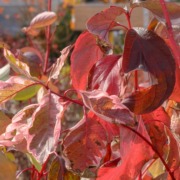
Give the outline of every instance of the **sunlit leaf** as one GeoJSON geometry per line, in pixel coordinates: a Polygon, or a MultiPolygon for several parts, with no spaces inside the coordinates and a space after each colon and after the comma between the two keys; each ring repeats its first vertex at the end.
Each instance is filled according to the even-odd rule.
{"type": "MultiPolygon", "coordinates": [[[[148,0],[144,1],[140,0],[131,0],[131,7],[141,7],[145,8],[149,10],[155,15],[158,20],[165,22],[165,20],[161,4],[159,0],[148,0]]],[[[180,10],[180,5],[178,3],[172,2],[174,3],[170,2],[166,2],[166,6],[167,6],[168,13],[170,17],[172,24],[180,24],[179,18],[180,12],[179,14],[180,10]]]]}
{"type": "Polygon", "coordinates": [[[92,75],[92,78],[90,84],[91,89],[98,89],[108,93],[108,94],[113,95],[119,95],[120,87],[120,57],[122,56],[114,55],[109,55],[97,62],[94,68],[91,77],[92,75]]]}
{"type": "MultiPolygon", "coordinates": [[[[120,144],[120,152],[122,160],[120,165],[114,168],[107,167],[103,167],[99,169],[98,173],[98,177],[97,180],[102,180],[106,179],[117,180],[122,179],[133,180],[137,178],[146,162],[153,158],[154,153],[147,143],[140,137],[136,134],[128,129],[124,128],[126,127],[121,127],[120,134],[121,143],[120,144]]],[[[140,120],[138,127],[137,126],[135,130],[137,131],[144,137],[149,141],[150,141],[148,134],[142,121],[140,120]]]]}
{"type": "Polygon", "coordinates": [[[99,47],[97,46],[95,37],[91,34],[89,32],[85,32],[80,35],[75,44],[75,46],[71,56],[71,71],[72,83],[75,89],[81,90],[85,90],[87,85],[88,80],[88,76],[91,69],[96,62],[102,58],[103,54],[99,47]]]}
{"type": "Polygon", "coordinates": [[[97,168],[101,165],[102,158],[106,155],[106,151],[107,139],[105,130],[101,124],[97,121],[93,119],[93,114],[88,114],[83,117],[83,118],[78,124],[71,129],[64,139],[63,144],[63,153],[65,157],[66,166],[68,169],[72,169],[75,172],[84,176],[85,177],[95,177],[97,168]]]}
{"type": "Polygon", "coordinates": [[[15,180],[16,178],[16,172],[17,168],[15,164],[15,163],[12,162],[5,157],[1,151],[0,154],[0,179],[4,180],[2,179],[11,180],[15,180]]]}
{"type": "Polygon", "coordinates": [[[33,114],[32,117],[32,121],[29,127],[28,138],[27,143],[28,141],[28,151],[41,163],[45,162],[47,158],[51,153],[55,151],[58,141],[60,133],[61,127],[61,118],[63,114],[64,110],[64,106],[59,101],[59,97],[50,93],[47,93],[43,98],[39,104],[39,106],[33,114]]]}
{"type": "Polygon", "coordinates": [[[160,158],[156,159],[154,163],[148,168],[148,170],[154,179],[155,178],[157,177],[165,172],[165,168],[161,160],[159,159],[160,158]]]}
{"type": "Polygon", "coordinates": [[[49,11],[45,11],[45,12],[40,13],[37,15],[31,20],[30,27],[34,29],[39,28],[40,28],[48,26],[52,24],[56,21],[57,17],[57,15],[53,12],[49,11]]]}
{"type": "Polygon", "coordinates": [[[154,110],[162,104],[171,94],[173,90],[175,82],[175,64],[174,59],[171,52],[169,48],[166,44],[163,39],[162,39],[153,32],[142,28],[137,28],[135,29],[130,29],[127,33],[125,41],[125,46],[123,56],[122,70],[126,73],[136,70],[140,69],[148,72],[152,75],[157,79],[157,83],[147,88],[142,88],[132,94],[124,99],[123,102],[130,110],[137,114],[141,114],[150,112],[154,110]]]}
{"type": "Polygon", "coordinates": [[[72,46],[69,46],[65,48],[61,51],[61,55],[57,60],[52,69],[50,73],[50,76],[49,77],[53,79],[58,79],[60,72],[62,68],[63,67],[66,60],[69,54],[71,49],[72,49],[72,46]]]}
{"type": "Polygon", "coordinates": [[[10,69],[10,65],[8,64],[7,63],[4,67],[0,68],[0,80],[4,81],[8,79],[9,77],[10,69]]]}
{"type": "Polygon", "coordinates": [[[85,91],[80,91],[80,93],[83,99],[84,105],[102,119],[112,123],[119,124],[124,123],[122,124],[127,124],[132,125],[135,123],[132,115],[127,107],[123,105],[118,97],[119,96],[113,95],[109,96],[108,94],[102,91],[98,90],[95,90],[91,92],[85,91]]]}
{"type": "Polygon", "coordinates": [[[26,64],[22,62],[14,56],[12,52],[4,48],[4,55],[7,60],[8,61],[10,65],[16,73],[27,76],[28,77],[32,76],[30,74],[30,70],[27,64],[26,64]]]}
{"type": "Polygon", "coordinates": [[[98,13],[90,18],[87,22],[87,28],[89,32],[95,35],[99,36],[99,38],[105,40],[103,41],[109,42],[109,36],[108,38],[109,32],[110,30],[116,26],[119,26],[119,23],[116,21],[117,17],[121,15],[122,14],[127,12],[125,8],[113,6],[112,6],[109,8],[104,10],[99,13],[98,13]]]}

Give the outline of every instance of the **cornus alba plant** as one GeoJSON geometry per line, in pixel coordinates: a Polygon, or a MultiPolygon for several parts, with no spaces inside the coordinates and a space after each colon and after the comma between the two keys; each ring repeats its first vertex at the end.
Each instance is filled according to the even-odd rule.
{"type": "Polygon", "coordinates": [[[4,56],[15,73],[5,81],[0,81],[0,101],[2,105],[12,99],[19,101],[26,100],[30,102],[14,115],[9,116],[7,112],[2,109],[0,113],[0,144],[2,148],[0,166],[11,167],[11,170],[0,172],[0,179],[5,179],[5,176],[15,180],[15,167],[5,156],[8,150],[12,149],[26,153],[33,166],[17,174],[17,177],[26,170],[30,171],[32,179],[54,179],[79,179],[83,177],[100,180],[123,180],[180,179],[180,158],[179,154],[180,116],[179,110],[180,94],[180,54],[178,41],[179,37],[180,7],[177,3],[164,3],[164,1],[150,0],[143,1],[131,0],[129,7],[112,6],[90,18],[87,22],[87,30],[80,35],[75,44],[64,48],[56,62],[52,65],[48,62],[53,31],[50,26],[55,22],[57,17],[55,13],[51,11],[51,0],[48,4],[48,11],[39,14],[33,18],[28,27],[23,29],[28,36],[37,36],[40,28],[44,28],[46,32],[46,51],[44,55],[34,47],[24,47],[13,54],[5,42],[1,42],[4,56]],[[64,114],[71,104],[78,104],[83,110],[83,117],[74,127],[62,131],[61,126],[64,114]],[[132,27],[131,18],[133,10],[139,7],[143,7],[150,11],[154,16],[148,27],[132,27]],[[109,32],[115,27],[123,28],[126,33],[123,54],[113,54],[113,46],[108,38],[109,32]],[[61,94],[55,83],[59,81],[61,71],[65,62],[68,57],[70,57],[71,78],[72,88],[61,94]],[[128,26],[123,25],[117,19],[122,15],[126,18],[128,26]],[[37,56],[38,61],[30,61],[32,54],[37,56]],[[33,99],[34,104],[29,100],[33,99]],[[74,96],[70,96],[73,91],[74,96]]]}

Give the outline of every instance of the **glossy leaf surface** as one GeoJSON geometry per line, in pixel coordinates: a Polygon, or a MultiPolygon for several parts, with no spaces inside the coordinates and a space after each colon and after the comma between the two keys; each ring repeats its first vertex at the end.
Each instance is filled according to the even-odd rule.
{"type": "Polygon", "coordinates": [[[80,35],[75,44],[75,46],[71,56],[71,71],[72,83],[75,89],[81,90],[85,90],[88,82],[88,76],[91,69],[96,62],[102,58],[103,54],[99,47],[97,46],[95,37],[91,34],[89,32],[85,32],[80,35]]]}
{"type": "Polygon", "coordinates": [[[162,39],[153,32],[146,30],[142,28],[135,29],[130,29],[127,33],[125,41],[125,46],[124,50],[122,67],[125,74],[131,71],[141,69],[148,72],[154,76],[157,80],[157,84],[153,85],[148,88],[144,88],[140,89],[124,99],[123,103],[132,111],[137,114],[141,114],[150,112],[154,110],[162,104],[171,94],[173,90],[175,82],[175,64],[174,59],[171,52],[169,48],[162,39]]]}

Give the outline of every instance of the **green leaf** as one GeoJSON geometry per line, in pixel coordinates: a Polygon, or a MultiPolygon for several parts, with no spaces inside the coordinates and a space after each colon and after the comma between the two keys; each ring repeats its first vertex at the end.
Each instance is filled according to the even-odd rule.
{"type": "Polygon", "coordinates": [[[32,154],[28,153],[26,153],[27,156],[30,161],[39,172],[41,171],[42,167],[42,165],[34,158],[32,154]]]}
{"type": "Polygon", "coordinates": [[[31,98],[36,95],[38,91],[41,87],[40,85],[33,85],[35,86],[31,86],[23,90],[18,93],[17,94],[14,98],[16,100],[22,101],[27,100],[31,98]]]}
{"type": "Polygon", "coordinates": [[[1,68],[0,69],[0,80],[4,81],[8,79],[9,77],[10,70],[10,66],[11,65],[7,64],[1,68]]]}
{"type": "Polygon", "coordinates": [[[12,98],[18,93],[21,91],[25,90],[25,89],[30,87],[33,86],[38,85],[38,83],[37,82],[33,82],[33,81],[22,78],[17,76],[16,78],[16,76],[12,76],[8,81],[4,82],[5,81],[0,81],[0,103],[8,100],[12,98]]]}

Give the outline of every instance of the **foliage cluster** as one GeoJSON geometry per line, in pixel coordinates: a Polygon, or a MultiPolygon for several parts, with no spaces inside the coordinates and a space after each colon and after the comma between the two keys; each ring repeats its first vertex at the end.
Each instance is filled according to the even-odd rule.
{"type": "Polygon", "coordinates": [[[24,47],[14,53],[5,42],[0,42],[1,47],[8,64],[0,70],[1,74],[6,73],[7,66],[11,67],[14,72],[5,80],[0,82],[0,101],[1,105],[0,118],[0,145],[2,150],[0,154],[0,179],[14,179],[26,170],[30,170],[32,179],[68,179],[78,179],[85,177],[100,180],[109,179],[113,180],[158,179],[180,179],[180,166],[179,145],[180,128],[179,124],[180,81],[180,54],[178,41],[179,37],[179,31],[180,5],[173,3],[165,4],[163,0],[131,0],[129,8],[112,6],[90,18],[87,23],[87,30],[80,35],[74,45],[70,45],[61,50],[61,55],[53,65],[49,64],[49,59],[53,34],[51,26],[57,19],[57,15],[51,11],[51,0],[48,0],[48,11],[40,13],[33,18],[28,26],[22,30],[29,36],[38,36],[39,30],[45,28],[46,50],[44,55],[36,46],[24,47]],[[146,28],[140,27],[131,27],[131,16],[133,9],[141,7],[146,8],[154,14],[154,18],[146,28]],[[76,125],[63,131],[62,126],[64,115],[73,103],[83,108],[83,117],[76,125]],[[123,28],[126,32],[123,54],[114,54],[112,45],[109,41],[109,32],[116,27],[123,28]],[[31,167],[17,174],[15,165],[10,161],[9,150],[21,151],[26,154],[32,163],[31,167]],[[70,70],[72,87],[62,92],[59,87],[60,77],[64,65],[69,56],[71,63],[70,70]],[[27,105],[13,115],[6,111],[6,102],[13,100],[18,101],[28,101],[27,105]],[[121,24],[116,18],[122,15],[126,18],[128,26],[121,24]],[[48,165],[51,161],[50,169],[48,165]]]}

